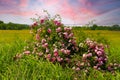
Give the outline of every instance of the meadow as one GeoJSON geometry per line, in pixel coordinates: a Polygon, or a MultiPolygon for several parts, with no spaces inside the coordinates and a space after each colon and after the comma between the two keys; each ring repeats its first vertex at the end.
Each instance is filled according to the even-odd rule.
{"type": "MultiPolygon", "coordinates": [[[[58,64],[52,64],[51,62],[45,61],[41,59],[39,61],[34,59],[31,55],[31,57],[25,57],[25,58],[18,61],[14,61],[13,58],[15,55],[16,54],[22,51],[25,45],[27,45],[26,41],[32,40],[31,38],[30,31],[28,30],[0,30],[0,80],[77,80],[78,77],[78,80],[119,80],[120,78],[120,72],[118,71],[117,71],[113,74],[110,72],[104,72],[92,69],[91,70],[89,74],[90,75],[88,75],[83,72],[80,73],[79,76],[76,76],[75,72],[70,68],[68,67],[64,68],[62,67],[58,64]]],[[[98,42],[108,43],[110,49],[108,53],[109,58],[109,62],[115,62],[113,61],[120,63],[120,31],[116,31],[98,30],[84,30],[74,29],[73,31],[75,36],[77,40],[79,39],[83,39],[87,37],[89,37],[95,39],[97,38],[98,42]]]]}

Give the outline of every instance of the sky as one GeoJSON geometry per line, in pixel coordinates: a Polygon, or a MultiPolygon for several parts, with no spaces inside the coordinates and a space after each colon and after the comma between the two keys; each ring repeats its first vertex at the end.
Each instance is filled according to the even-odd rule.
{"type": "Polygon", "coordinates": [[[62,23],[65,24],[69,24],[82,25],[91,24],[93,22],[94,24],[103,25],[109,25],[120,24],[120,0],[0,0],[0,20],[4,21],[6,23],[10,22],[24,24],[31,24],[33,23],[31,19],[29,18],[33,18],[38,17],[34,14],[43,15],[43,10],[47,10],[51,16],[55,16],[53,15],[58,14],[60,15],[62,19],[62,23]]]}

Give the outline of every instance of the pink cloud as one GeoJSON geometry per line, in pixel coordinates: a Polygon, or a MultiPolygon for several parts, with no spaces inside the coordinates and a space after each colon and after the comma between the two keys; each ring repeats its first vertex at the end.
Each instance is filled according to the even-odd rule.
{"type": "Polygon", "coordinates": [[[20,5],[18,6],[23,7],[29,6],[28,5],[28,1],[30,0],[20,0],[20,5]]]}
{"type": "Polygon", "coordinates": [[[0,14],[9,14],[22,16],[29,17],[34,16],[36,13],[33,11],[21,11],[9,10],[3,10],[5,11],[0,11],[0,14]]]}
{"type": "Polygon", "coordinates": [[[84,5],[88,6],[92,6],[92,3],[88,0],[78,0],[78,2],[84,5]]]}
{"type": "MultiPolygon", "coordinates": [[[[92,10],[82,6],[73,6],[69,4],[68,0],[64,0],[61,6],[60,7],[62,8],[58,9],[58,10],[59,13],[62,17],[67,18],[71,20],[75,21],[79,23],[89,19],[92,17],[94,17],[98,15],[93,11],[92,10]],[[63,6],[64,6],[64,7],[63,8],[63,6]]],[[[85,4],[85,1],[83,0],[80,1],[84,1],[85,4]]]]}
{"type": "Polygon", "coordinates": [[[62,3],[62,4],[58,10],[59,13],[63,16],[69,18],[67,17],[72,18],[74,17],[72,16],[75,16],[77,14],[74,9],[74,7],[70,6],[67,0],[64,0],[62,3]]]}
{"type": "Polygon", "coordinates": [[[46,0],[38,0],[38,1],[43,3],[44,5],[49,6],[54,5],[60,2],[62,0],[48,0],[50,1],[46,0]]]}

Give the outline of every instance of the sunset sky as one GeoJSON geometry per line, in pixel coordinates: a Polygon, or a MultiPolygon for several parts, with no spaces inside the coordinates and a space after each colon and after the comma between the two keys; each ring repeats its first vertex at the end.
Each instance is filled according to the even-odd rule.
{"type": "Polygon", "coordinates": [[[120,0],[0,0],[0,20],[2,20],[7,23],[10,22],[26,24],[32,24],[32,20],[30,18],[36,17],[36,15],[34,14],[43,15],[42,11],[45,10],[47,10],[52,16],[56,14],[60,14],[62,18],[62,22],[65,24],[76,24],[83,25],[87,24],[92,21],[94,21],[95,24],[102,25],[107,25],[120,24],[120,0]]]}

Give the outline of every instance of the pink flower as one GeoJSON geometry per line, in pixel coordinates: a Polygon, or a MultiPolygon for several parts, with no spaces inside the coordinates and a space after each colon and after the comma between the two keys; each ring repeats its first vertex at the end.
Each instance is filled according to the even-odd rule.
{"type": "Polygon", "coordinates": [[[58,51],[55,47],[54,52],[54,53],[58,52],[58,51]]]}
{"type": "Polygon", "coordinates": [[[51,54],[48,54],[44,57],[49,60],[51,59],[51,54]]]}
{"type": "Polygon", "coordinates": [[[113,70],[110,65],[109,67],[108,65],[108,70],[111,71],[113,70]]]}
{"type": "Polygon", "coordinates": [[[57,61],[60,62],[64,59],[63,58],[57,57],[57,61]]]}
{"type": "Polygon", "coordinates": [[[36,22],[32,24],[34,25],[32,26],[37,26],[39,24],[36,22]]]}
{"type": "Polygon", "coordinates": [[[81,57],[85,60],[87,58],[87,54],[83,54],[83,57],[81,57]]]}
{"type": "Polygon", "coordinates": [[[103,57],[99,57],[98,60],[98,61],[102,61],[103,59],[103,57]]]}
{"type": "Polygon", "coordinates": [[[97,51],[97,55],[100,56],[102,55],[102,52],[101,51],[97,51]]]}
{"type": "Polygon", "coordinates": [[[56,26],[61,26],[61,23],[60,22],[55,20],[54,23],[56,26]]]}
{"type": "Polygon", "coordinates": [[[58,27],[56,30],[56,32],[61,32],[62,31],[61,27],[58,27]]]}
{"type": "Polygon", "coordinates": [[[44,43],[42,46],[43,48],[47,48],[48,47],[48,43],[44,43]]]}
{"type": "Polygon", "coordinates": [[[56,58],[58,56],[58,52],[55,52],[54,55],[56,58]]]}
{"type": "Polygon", "coordinates": [[[36,34],[36,40],[40,40],[40,38],[39,34],[36,34]]]}
{"type": "Polygon", "coordinates": [[[65,58],[65,61],[68,63],[70,63],[70,59],[69,58],[65,58]]]}
{"type": "Polygon", "coordinates": [[[42,19],[40,21],[41,24],[45,22],[44,21],[46,20],[42,19]]]}
{"type": "Polygon", "coordinates": [[[76,71],[79,71],[81,69],[78,67],[77,66],[76,71]]]}
{"type": "Polygon", "coordinates": [[[56,58],[54,56],[52,59],[51,57],[51,62],[53,62],[53,64],[56,60],[56,58]]]}
{"type": "Polygon", "coordinates": [[[103,61],[100,61],[99,64],[102,65],[104,64],[103,61]]]}
{"type": "Polygon", "coordinates": [[[46,43],[46,39],[42,39],[41,43],[43,44],[46,43]]]}
{"type": "Polygon", "coordinates": [[[70,50],[64,50],[64,53],[68,55],[70,54],[70,50]]]}
{"type": "Polygon", "coordinates": [[[104,61],[107,61],[107,58],[105,58],[104,61]]]}
{"type": "Polygon", "coordinates": [[[95,51],[96,54],[98,50],[97,49],[93,50],[95,51]]]}
{"type": "Polygon", "coordinates": [[[62,43],[62,47],[66,46],[64,45],[66,44],[62,43]]]}
{"type": "Polygon", "coordinates": [[[63,49],[60,50],[63,54],[65,50],[63,49]]]}
{"type": "Polygon", "coordinates": [[[69,36],[69,38],[73,37],[73,33],[70,33],[69,36]]]}
{"type": "Polygon", "coordinates": [[[29,55],[30,53],[30,51],[26,51],[23,53],[29,55]]]}
{"type": "Polygon", "coordinates": [[[68,42],[72,43],[70,42],[72,42],[71,38],[68,42]]]}
{"type": "Polygon", "coordinates": [[[97,66],[93,66],[94,69],[97,69],[99,67],[97,66]]]}
{"type": "Polygon", "coordinates": [[[40,52],[41,53],[37,53],[38,56],[42,56],[44,54],[40,52]]]}
{"type": "Polygon", "coordinates": [[[90,53],[86,55],[88,56],[86,57],[92,57],[92,53],[90,53]]]}
{"type": "Polygon", "coordinates": [[[47,47],[46,49],[46,53],[49,53],[49,49],[47,47]]]}
{"type": "Polygon", "coordinates": [[[50,34],[51,33],[51,29],[50,28],[46,31],[50,34]]]}
{"type": "Polygon", "coordinates": [[[74,45],[76,45],[76,44],[75,40],[73,40],[70,42],[74,45]]]}
{"type": "Polygon", "coordinates": [[[69,33],[65,32],[63,33],[64,37],[68,39],[68,34],[69,33]]]}
{"type": "Polygon", "coordinates": [[[92,41],[89,45],[90,48],[94,48],[95,46],[95,45],[92,41]]]}
{"type": "Polygon", "coordinates": [[[40,28],[38,30],[37,28],[37,33],[39,33],[43,30],[40,28]]]}
{"type": "Polygon", "coordinates": [[[56,49],[54,49],[54,56],[57,57],[58,55],[58,50],[56,49]]]}
{"type": "Polygon", "coordinates": [[[73,28],[65,27],[64,26],[64,31],[71,31],[72,29],[73,28]]]}

